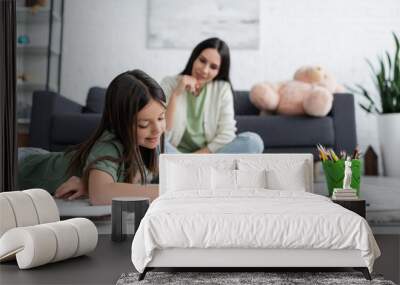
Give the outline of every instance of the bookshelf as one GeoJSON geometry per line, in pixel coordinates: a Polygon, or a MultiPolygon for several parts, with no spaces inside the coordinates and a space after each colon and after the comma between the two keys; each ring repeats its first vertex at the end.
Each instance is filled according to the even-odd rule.
{"type": "Polygon", "coordinates": [[[17,113],[18,133],[27,134],[29,127],[33,92],[37,90],[46,90],[59,92],[60,86],[60,77],[62,54],[63,20],[64,0],[59,0],[33,1],[24,0],[16,2],[16,22],[17,42],[16,46],[17,98],[17,113]],[[34,2],[42,4],[32,7],[27,7],[34,2]]]}

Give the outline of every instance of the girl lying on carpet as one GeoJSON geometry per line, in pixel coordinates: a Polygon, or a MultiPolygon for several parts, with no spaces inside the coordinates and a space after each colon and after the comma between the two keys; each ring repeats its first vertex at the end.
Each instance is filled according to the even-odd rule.
{"type": "Polygon", "coordinates": [[[110,204],[113,197],[120,196],[148,196],[152,199],[158,196],[158,185],[145,185],[153,175],[158,174],[158,153],[163,151],[162,139],[165,128],[165,96],[163,91],[156,81],[140,70],[123,72],[111,81],[106,93],[105,106],[101,121],[95,132],[84,142],[69,149],[65,152],[49,152],[43,149],[31,148],[23,148],[18,151],[19,168],[18,173],[18,189],[39,188],[45,189],[58,198],[75,199],[79,197],[88,195],[92,205],[110,204]]]}

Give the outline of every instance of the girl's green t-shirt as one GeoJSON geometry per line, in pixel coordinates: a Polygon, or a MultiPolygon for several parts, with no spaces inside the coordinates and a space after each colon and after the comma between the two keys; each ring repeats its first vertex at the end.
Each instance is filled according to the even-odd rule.
{"type": "MultiPolygon", "coordinates": [[[[53,194],[60,185],[70,178],[67,171],[73,152],[66,153],[62,152],[50,152],[45,154],[32,154],[19,163],[18,168],[18,189],[21,190],[32,188],[42,188],[53,194]]],[[[123,151],[123,146],[113,133],[108,131],[104,131],[100,138],[93,146],[89,154],[84,168],[77,171],[72,175],[81,177],[87,166],[96,159],[101,157],[108,156],[118,159],[122,157],[123,151]]],[[[91,167],[108,173],[112,176],[115,182],[123,182],[125,179],[124,167],[123,163],[119,163],[104,159],[96,162],[91,167]]]]}

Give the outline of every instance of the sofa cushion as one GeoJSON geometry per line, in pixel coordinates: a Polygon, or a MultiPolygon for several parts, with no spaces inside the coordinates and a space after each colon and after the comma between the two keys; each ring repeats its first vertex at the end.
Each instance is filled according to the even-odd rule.
{"type": "Polygon", "coordinates": [[[104,104],[105,100],[106,90],[105,88],[97,87],[93,87],[89,89],[89,90],[86,102],[85,110],[83,111],[87,112],[98,113],[102,113],[104,108],[104,104]]]}
{"type": "MultiPolygon", "coordinates": [[[[283,153],[310,153],[314,155],[314,160],[318,160],[319,159],[318,154],[318,152],[315,146],[309,146],[307,147],[268,147],[264,149],[264,153],[276,153],[274,154],[283,153]]],[[[326,147],[335,147],[332,145],[326,145],[326,147]]]]}
{"type": "Polygon", "coordinates": [[[249,91],[235,91],[234,98],[234,104],[235,114],[238,115],[258,115],[260,112],[251,102],[249,98],[249,91]]]}
{"type": "Polygon", "coordinates": [[[291,116],[269,115],[263,116],[236,116],[238,132],[251,131],[259,134],[263,140],[266,150],[270,147],[289,147],[314,146],[319,143],[325,145],[334,145],[335,141],[333,122],[332,117],[326,117],[318,118],[302,116],[291,116]]]}
{"type": "Polygon", "coordinates": [[[60,114],[52,116],[53,122],[51,128],[51,140],[52,144],[74,145],[82,142],[88,138],[94,131],[100,122],[101,118],[101,114],[96,114],[60,114]]]}

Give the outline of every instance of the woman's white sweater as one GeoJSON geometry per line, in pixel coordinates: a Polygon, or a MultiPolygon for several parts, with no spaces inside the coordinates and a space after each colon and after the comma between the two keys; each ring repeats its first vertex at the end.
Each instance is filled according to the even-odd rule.
{"type": "MultiPolygon", "coordinates": [[[[232,90],[228,82],[222,81],[212,81],[207,83],[206,96],[204,104],[204,128],[208,149],[213,153],[226,144],[230,142],[235,138],[236,126],[236,122],[234,118],[234,107],[232,90]]],[[[173,146],[177,147],[181,140],[185,131],[187,123],[187,96],[193,96],[186,92],[176,97],[176,106],[171,130],[166,132],[166,137],[173,146]]],[[[168,104],[172,94],[177,85],[181,76],[177,75],[164,78],[160,84],[166,96],[168,104]]]]}

